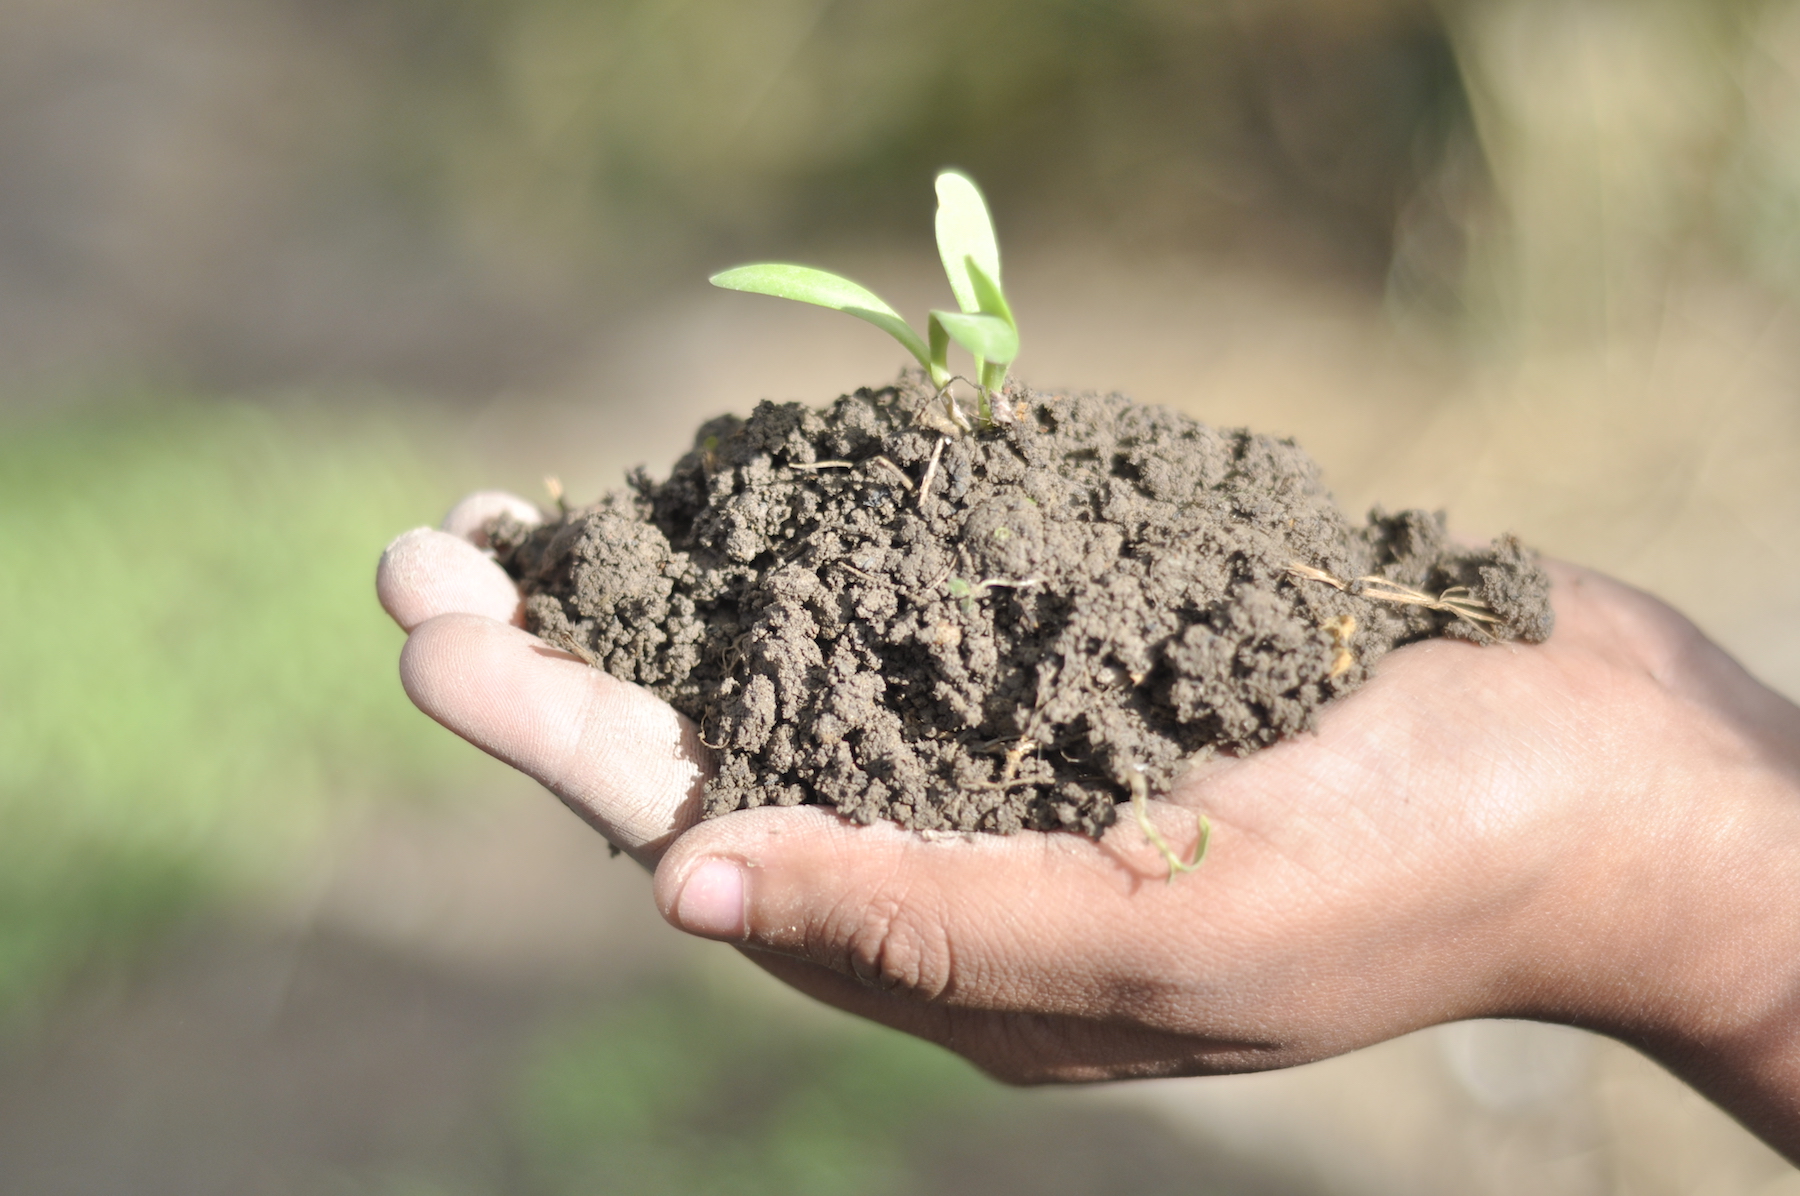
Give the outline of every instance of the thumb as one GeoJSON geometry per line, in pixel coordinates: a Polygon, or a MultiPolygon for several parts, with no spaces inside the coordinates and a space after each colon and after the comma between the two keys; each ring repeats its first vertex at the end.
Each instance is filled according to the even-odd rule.
{"type": "MultiPolygon", "coordinates": [[[[701,824],[677,839],[656,872],[656,900],[666,919],[691,933],[804,960],[897,996],[961,1007],[1145,1020],[1143,976],[1176,976],[1205,920],[1195,916],[1222,876],[1203,872],[1170,886],[1163,858],[1135,825],[1117,826],[1100,843],[1066,834],[924,836],[889,824],[855,826],[820,807],[752,810],[701,824]]],[[[1185,811],[1160,806],[1157,821],[1177,850],[1194,846],[1197,822],[1185,811]]]]}

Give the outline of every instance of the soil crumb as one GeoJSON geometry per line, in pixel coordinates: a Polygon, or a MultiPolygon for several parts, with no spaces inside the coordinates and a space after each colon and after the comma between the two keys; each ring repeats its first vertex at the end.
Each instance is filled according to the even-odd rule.
{"type": "Polygon", "coordinates": [[[712,419],[663,483],[635,472],[628,488],[532,529],[504,517],[489,532],[502,563],[523,585],[529,629],[612,674],[650,689],[695,721],[720,758],[704,802],[708,817],[761,805],[828,804],[860,823],[885,817],[920,830],[1064,829],[1095,835],[1113,822],[1135,771],[1162,793],[1191,761],[1219,751],[1246,753],[1310,728],[1322,703],[1352,692],[1392,647],[1431,636],[1542,641],[1552,630],[1548,577],[1513,536],[1471,552],[1449,543],[1443,513],[1375,511],[1358,527],[1341,515],[1312,461],[1292,440],[1222,429],[1116,395],[1053,395],[1012,386],[998,403],[1009,423],[947,436],[943,405],[916,375],[892,386],[843,396],[825,410],[763,401],[749,418],[712,419]]]}

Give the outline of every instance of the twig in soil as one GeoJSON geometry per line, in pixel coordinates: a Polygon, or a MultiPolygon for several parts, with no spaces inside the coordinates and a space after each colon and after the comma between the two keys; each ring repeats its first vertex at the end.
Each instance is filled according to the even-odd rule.
{"type": "Polygon", "coordinates": [[[1033,577],[1022,579],[1012,579],[996,578],[988,579],[976,584],[973,588],[975,596],[979,597],[991,588],[1011,588],[1018,589],[1035,587],[1044,583],[1042,578],[1033,577]]]}
{"type": "Polygon", "coordinates": [[[571,631],[565,629],[546,634],[544,638],[553,646],[579,658],[592,667],[603,667],[600,658],[585,644],[580,641],[571,631]]]}
{"type": "MultiPolygon", "coordinates": [[[[1008,783],[1016,776],[1018,767],[1023,757],[1037,750],[1041,745],[1029,737],[1022,737],[1010,743],[1003,755],[1003,766],[999,781],[1008,783]]],[[[979,754],[992,754],[994,749],[1009,742],[1003,737],[978,743],[965,744],[971,752],[979,754]]],[[[963,739],[959,736],[959,743],[963,739]]]]}
{"type": "Polygon", "coordinates": [[[830,468],[839,468],[850,469],[854,468],[856,463],[848,460],[826,460],[807,463],[788,462],[788,467],[797,470],[812,472],[830,468]]]}
{"type": "Polygon", "coordinates": [[[945,566],[935,578],[924,586],[924,591],[928,594],[935,591],[936,587],[944,581],[950,574],[955,567],[955,564],[945,566]]]}
{"type": "Polygon", "coordinates": [[[968,787],[982,790],[1005,791],[1022,786],[1041,785],[1045,783],[1044,778],[1016,778],[1011,780],[969,782],[968,787]]]}
{"type": "Polygon", "coordinates": [[[896,463],[884,455],[878,455],[870,459],[871,463],[880,465],[885,467],[895,475],[907,491],[911,492],[914,488],[914,483],[896,463]]]}
{"type": "MultiPolygon", "coordinates": [[[[807,463],[791,462],[787,463],[790,469],[812,472],[833,468],[854,469],[860,462],[834,459],[807,463]]],[[[914,489],[914,483],[897,464],[884,455],[876,455],[863,463],[883,466],[894,474],[906,490],[910,492],[914,489]]]]}
{"type": "Polygon", "coordinates": [[[934,447],[925,472],[918,489],[918,504],[921,509],[935,475],[943,449],[949,442],[949,436],[942,436],[934,447]]]}
{"type": "Polygon", "coordinates": [[[1328,572],[1298,563],[1291,563],[1286,570],[1292,575],[1325,583],[1341,591],[1362,597],[1404,605],[1416,605],[1457,616],[1477,625],[1498,625],[1505,621],[1483,602],[1475,598],[1468,586],[1449,587],[1436,596],[1378,576],[1369,575],[1349,580],[1341,579],[1328,572]]]}
{"type": "Polygon", "coordinates": [[[1043,578],[1032,577],[1023,579],[994,578],[971,584],[959,578],[950,578],[949,587],[952,597],[974,599],[982,598],[990,588],[1010,588],[1017,589],[1030,588],[1043,584],[1043,578]]]}
{"type": "Polygon", "coordinates": [[[1174,851],[1165,838],[1149,819],[1147,810],[1148,786],[1142,765],[1134,763],[1128,776],[1133,812],[1140,830],[1149,842],[1158,849],[1170,869],[1166,881],[1172,885],[1179,874],[1196,871],[1203,861],[1209,845],[1211,830],[1210,821],[1203,815],[1196,815],[1199,831],[1199,836],[1192,860],[1184,862],[1174,851]]]}

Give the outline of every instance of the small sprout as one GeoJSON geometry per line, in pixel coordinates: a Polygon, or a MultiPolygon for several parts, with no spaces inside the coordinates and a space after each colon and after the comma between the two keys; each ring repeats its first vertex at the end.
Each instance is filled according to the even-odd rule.
{"type": "Polygon", "coordinates": [[[998,541],[1003,542],[1009,541],[1013,534],[1010,528],[1003,526],[999,526],[994,529],[991,534],[992,538],[998,541]]]}
{"type": "Polygon", "coordinates": [[[980,416],[985,423],[997,422],[990,396],[1002,390],[1010,363],[1018,355],[1019,343],[1016,323],[1002,291],[999,250],[990,214],[978,188],[967,176],[955,171],[942,171],[935,182],[939,203],[935,225],[940,257],[962,314],[932,310],[934,344],[938,328],[975,357],[980,416]]]}
{"type": "MultiPolygon", "coordinates": [[[[710,282],[719,287],[802,301],[844,312],[886,330],[922,365],[936,388],[945,393],[956,378],[948,367],[948,348],[953,341],[974,357],[979,417],[984,426],[1005,421],[1010,412],[997,411],[990,398],[1003,388],[1009,366],[1019,353],[1019,331],[1001,287],[999,253],[990,214],[977,187],[965,174],[945,170],[935,180],[939,205],[935,224],[940,256],[960,311],[931,310],[924,339],[888,304],[861,285],[827,271],[786,263],[760,263],[733,268],[711,276],[710,282]]],[[[947,400],[951,422],[966,429],[967,423],[952,400],[947,400]]]]}
{"type": "Polygon", "coordinates": [[[961,577],[951,577],[945,585],[952,598],[958,600],[958,605],[964,615],[973,615],[975,611],[975,597],[978,589],[961,577]]]}

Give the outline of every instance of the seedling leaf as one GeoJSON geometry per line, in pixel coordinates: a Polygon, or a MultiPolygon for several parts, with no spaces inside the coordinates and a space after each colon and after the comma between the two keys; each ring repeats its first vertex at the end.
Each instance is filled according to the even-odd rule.
{"type": "Polygon", "coordinates": [[[932,370],[932,357],[925,343],[897,312],[872,292],[850,280],[823,270],[787,263],[758,263],[725,270],[711,277],[712,284],[723,288],[795,300],[838,310],[866,321],[889,333],[928,370],[932,370]]]}
{"type": "Polygon", "coordinates": [[[976,299],[978,312],[999,317],[1016,329],[1016,324],[998,281],[984,270],[971,254],[965,257],[964,262],[976,299]]]}
{"type": "Polygon", "coordinates": [[[997,316],[982,314],[967,314],[933,310],[930,317],[940,324],[949,337],[987,365],[1002,369],[1017,355],[1019,344],[1017,332],[1007,321],[997,316]]]}
{"type": "Polygon", "coordinates": [[[939,203],[936,218],[936,234],[942,262],[959,307],[965,313],[985,312],[967,268],[970,259],[992,280],[997,292],[1001,275],[999,252],[992,221],[979,189],[967,176],[955,171],[944,171],[937,176],[936,187],[939,203]]]}

